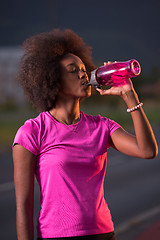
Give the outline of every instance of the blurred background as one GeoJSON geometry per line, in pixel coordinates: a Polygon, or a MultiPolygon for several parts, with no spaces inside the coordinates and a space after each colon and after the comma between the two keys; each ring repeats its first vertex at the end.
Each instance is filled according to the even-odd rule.
{"type": "MultiPolygon", "coordinates": [[[[126,61],[134,58],[140,62],[142,69],[141,75],[133,79],[134,86],[140,97],[140,101],[144,102],[144,109],[154,129],[158,141],[159,143],[160,137],[160,33],[159,29],[160,23],[160,13],[159,15],[160,4],[159,0],[110,1],[102,0],[95,1],[95,0],[76,1],[72,0],[65,1],[59,0],[26,0],[28,1],[18,0],[13,1],[5,0],[0,0],[0,209],[1,213],[0,222],[0,239],[16,239],[15,220],[15,202],[13,178],[13,167],[11,150],[11,146],[15,135],[18,128],[23,124],[26,119],[37,116],[38,112],[28,103],[19,84],[16,79],[20,59],[23,53],[21,47],[24,40],[30,36],[56,28],[64,29],[69,28],[73,30],[84,39],[85,42],[92,47],[93,59],[97,67],[102,66],[104,61],[126,61]]],[[[160,202],[160,194],[159,155],[156,160],[150,161],[133,159],[116,152],[111,149],[108,154],[108,168],[105,181],[105,195],[113,216],[119,240],[127,238],[129,240],[135,239],[136,235],[140,232],[140,224],[138,219],[147,213],[153,214],[159,212],[160,202]]],[[[95,115],[100,114],[115,120],[132,133],[133,131],[132,122],[130,116],[126,111],[126,107],[122,101],[118,98],[109,96],[103,98],[93,90],[93,96],[82,103],[81,109],[89,114],[95,115]]],[[[39,207],[39,192],[36,184],[35,199],[35,222],[39,207]]],[[[148,217],[148,223],[151,224],[152,219],[148,217]]]]}

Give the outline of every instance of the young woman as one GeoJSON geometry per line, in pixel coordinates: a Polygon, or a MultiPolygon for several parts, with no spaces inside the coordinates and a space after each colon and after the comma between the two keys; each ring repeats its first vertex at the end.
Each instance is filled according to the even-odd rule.
{"type": "Polygon", "coordinates": [[[130,79],[124,86],[114,87],[108,90],[97,89],[101,95],[119,95],[125,102],[130,111],[133,121],[135,132],[134,136],[125,131],[119,124],[105,117],[97,116],[89,116],[80,111],[80,100],[91,96],[91,86],[87,86],[89,79],[90,73],[95,67],[92,61],[90,47],[86,46],[82,39],[70,30],[61,31],[59,30],[54,30],[47,33],[43,33],[32,37],[26,40],[24,44],[24,55],[22,59],[19,77],[25,92],[30,100],[41,112],[35,119],[27,120],[23,126],[17,132],[13,145],[14,176],[17,208],[16,218],[17,222],[17,232],[18,240],[33,240],[33,218],[34,176],[35,174],[40,187],[41,197],[41,208],[37,225],[37,239],[107,239],[115,240],[114,228],[110,212],[103,194],[103,184],[106,167],[107,155],[107,148],[112,147],[123,153],[134,157],[145,158],[155,158],[158,150],[154,134],[140,103],[137,95],[130,79]]]}

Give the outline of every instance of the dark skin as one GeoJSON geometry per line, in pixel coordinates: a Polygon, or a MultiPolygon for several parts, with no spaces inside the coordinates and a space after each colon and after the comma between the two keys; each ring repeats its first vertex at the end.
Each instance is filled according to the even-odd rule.
{"type": "MultiPolygon", "coordinates": [[[[18,240],[33,240],[33,225],[34,179],[34,173],[36,161],[36,156],[23,147],[17,144],[13,149],[14,175],[17,209],[17,232],[18,240]]],[[[67,124],[74,124],[80,120],[80,111],[79,104],[81,99],[91,95],[91,86],[83,85],[84,81],[89,81],[84,65],[80,58],[72,54],[68,54],[61,60],[62,74],[62,86],[57,99],[56,106],[50,112],[59,122],[67,124]]],[[[135,133],[135,136],[130,134],[121,128],[117,129],[111,136],[111,143],[112,147],[125,154],[135,157],[143,158],[147,159],[156,157],[158,153],[158,149],[154,134],[147,118],[141,106],[139,109],[131,113],[133,121],[135,133]]],[[[121,97],[125,102],[128,108],[131,108],[135,106],[139,103],[138,97],[133,87],[131,80],[129,80],[127,84],[119,87],[113,87],[108,90],[97,89],[101,95],[113,95],[121,97]]]]}

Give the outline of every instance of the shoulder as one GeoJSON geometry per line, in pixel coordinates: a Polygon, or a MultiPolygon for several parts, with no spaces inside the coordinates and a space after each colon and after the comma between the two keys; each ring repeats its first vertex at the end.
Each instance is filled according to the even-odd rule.
{"type": "Polygon", "coordinates": [[[113,120],[110,120],[112,119],[106,117],[102,117],[101,115],[94,116],[85,114],[84,112],[83,114],[87,121],[89,121],[96,124],[96,125],[100,125],[99,124],[108,129],[111,133],[112,135],[113,131],[114,131],[119,128],[121,127],[118,123],[113,120]]]}
{"type": "Polygon", "coordinates": [[[94,122],[99,121],[100,121],[101,117],[100,115],[95,116],[86,114],[87,113],[82,112],[81,113],[86,120],[89,121],[96,121],[94,122]]]}
{"type": "Polygon", "coordinates": [[[45,119],[45,112],[41,113],[35,118],[30,119],[26,120],[24,124],[19,128],[16,134],[13,144],[13,147],[15,144],[19,144],[21,145],[36,155],[38,154],[38,151],[40,143],[40,136],[45,124],[44,125],[45,119]]]}
{"type": "Polygon", "coordinates": [[[87,121],[95,122],[99,123],[99,122],[107,124],[109,124],[110,120],[110,119],[106,117],[102,117],[101,115],[97,115],[95,116],[86,114],[82,112],[82,113],[84,117],[87,121]]]}
{"type": "Polygon", "coordinates": [[[25,121],[23,125],[20,127],[18,131],[23,132],[31,132],[32,134],[36,133],[35,134],[39,131],[43,124],[44,113],[40,113],[36,118],[29,119],[25,121]]]}

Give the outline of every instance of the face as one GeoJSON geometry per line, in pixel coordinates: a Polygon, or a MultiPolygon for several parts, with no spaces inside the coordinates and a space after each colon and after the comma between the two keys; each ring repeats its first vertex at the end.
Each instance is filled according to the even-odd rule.
{"type": "Polygon", "coordinates": [[[86,83],[90,81],[86,72],[86,69],[84,64],[80,58],[73,54],[68,54],[64,56],[64,57],[60,62],[62,70],[62,85],[60,91],[62,92],[60,93],[69,97],[77,98],[81,98],[88,97],[91,95],[91,86],[87,86],[86,83]]]}

